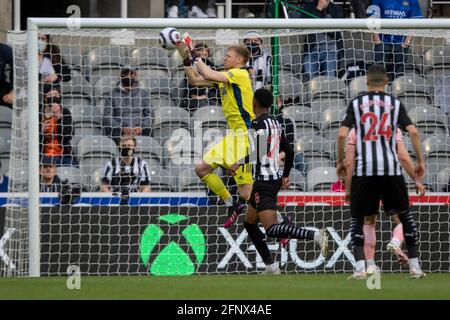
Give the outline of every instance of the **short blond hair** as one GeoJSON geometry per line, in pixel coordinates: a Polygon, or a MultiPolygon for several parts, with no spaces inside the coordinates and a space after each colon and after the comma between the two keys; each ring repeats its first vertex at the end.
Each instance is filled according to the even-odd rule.
{"type": "Polygon", "coordinates": [[[122,136],[120,140],[120,144],[125,141],[132,140],[134,143],[134,147],[138,146],[137,145],[137,141],[135,137],[133,136],[122,136]]]}
{"type": "Polygon", "coordinates": [[[228,48],[228,50],[232,50],[237,53],[237,54],[243,58],[244,65],[246,65],[249,59],[250,54],[247,48],[243,45],[233,45],[228,48]]]}

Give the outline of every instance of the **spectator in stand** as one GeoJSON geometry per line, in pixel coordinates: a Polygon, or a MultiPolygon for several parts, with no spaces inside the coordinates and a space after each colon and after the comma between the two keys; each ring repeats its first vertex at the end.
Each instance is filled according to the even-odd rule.
{"type": "MultiPolygon", "coordinates": [[[[327,33],[309,34],[306,39],[303,60],[304,62],[305,82],[308,82],[315,77],[320,75],[331,76],[336,76],[337,74],[338,51],[342,46],[342,36],[340,32],[331,32],[327,33]]],[[[344,18],[343,11],[341,7],[330,2],[330,0],[315,0],[314,2],[305,4],[304,8],[301,15],[302,18],[344,18]]]]}
{"type": "MultiPolygon", "coordinates": [[[[182,107],[188,111],[192,112],[201,107],[209,105],[211,100],[217,99],[218,94],[216,89],[211,87],[195,87],[189,84],[187,79],[185,76],[184,83],[185,93],[183,94],[182,107]]],[[[198,57],[199,57],[210,67],[215,70],[218,68],[214,64],[210,59],[211,56],[210,49],[205,43],[195,43],[195,51],[198,57]]]]}
{"type": "Polygon", "coordinates": [[[244,39],[244,43],[250,52],[250,56],[246,66],[248,69],[252,80],[252,84],[254,91],[261,88],[270,86],[271,82],[271,56],[262,50],[263,39],[260,34],[254,31],[246,33],[247,38],[244,39]]]}
{"type": "Polygon", "coordinates": [[[56,173],[56,168],[57,168],[56,164],[58,161],[52,157],[43,157],[41,162],[40,171],[40,192],[53,192],[60,193],[62,189],[62,181],[56,173]]]}
{"type": "Polygon", "coordinates": [[[65,63],[62,57],[60,50],[57,45],[52,44],[50,36],[45,34],[38,34],[39,66],[39,74],[40,80],[43,85],[43,92],[44,94],[53,89],[58,89],[61,82],[67,82],[71,80],[71,70],[65,63]]]}
{"type": "Polygon", "coordinates": [[[367,5],[366,0],[351,0],[351,5],[353,9],[354,15],[355,13],[355,18],[367,18],[366,7],[367,5]]]}
{"type": "Polygon", "coordinates": [[[186,13],[188,18],[217,18],[216,11],[216,0],[208,0],[207,6],[206,13],[195,3],[197,2],[192,1],[192,5],[190,10],[185,4],[185,0],[170,0],[165,3],[168,5],[168,9],[167,18],[173,18],[186,17],[186,13]]]}
{"type": "Polygon", "coordinates": [[[103,111],[104,124],[107,135],[111,135],[115,141],[119,141],[121,136],[131,136],[150,135],[152,109],[150,99],[150,91],[140,88],[139,83],[139,77],[137,69],[125,68],[121,71],[120,77],[120,81],[116,87],[112,90],[111,96],[106,99],[103,111]]]}
{"type": "Polygon", "coordinates": [[[136,147],[136,138],[129,136],[123,136],[120,141],[120,155],[108,161],[104,169],[101,188],[101,192],[118,192],[125,196],[126,196],[131,192],[150,192],[150,176],[147,163],[138,156],[133,155],[136,147]]]}
{"type": "Polygon", "coordinates": [[[9,177],[3,174],[2,170],[2,164],[0,160],[0,192],[8,192],[9,181],[9,177]]]}
{"type": "Polygon", "coordinates": [[[13,103],[15,95],[13,88],[13,53],[11,47],[5,44],[0,43],[0,105],[4,105],[12,108],[13,103]],[[7,66],[9,66],[11,70],[10,75],[8,80],[5,73],[5,72],[7,66]]]}
{"type": "Polygon", "coordinates": [[[61,99],[59,91],[53,89],[46,94],[44,98],[44,103],[41,111],[40,134],[40,144],[41,154],[45,157],[52,157],[55,164],[62,165],[77,165],[75,158],[72,155],[72,149],[71,142],[73,134],[73,130],[72,117],[70,111],[61,106],[61,99]]]}
{"type": "MultiPolygon", "coordinates": [[[[411,54],[409,48],[413,39],[412,35],[404,36],[400,35],[374,34],[373,38],[375,44],[374,48],[375,52],[375,63],[383,65],[387,71],[391,82],[396,78],[404,74],[405,66],[405,62],[411,54]]],[[[371,4],[379,7],[379,12],[375,12],[374,14],[380,15],[379,18],[386,19],[398,19],[423,18],[422,12],[418,0],[373,0],[371,4]]]]}

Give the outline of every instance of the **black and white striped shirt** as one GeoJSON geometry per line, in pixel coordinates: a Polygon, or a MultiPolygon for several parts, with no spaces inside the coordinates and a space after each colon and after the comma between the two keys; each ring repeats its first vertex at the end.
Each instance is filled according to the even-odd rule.
{"type": "Polygon", "coordinates": [[[110,186],[112,192],[119,192],[127,194],[130,192],[139,192],[141,186],[149,185],[150,181],[150,176],[147,163],[138,156],[135,156],[129,166],[120,161],[120,157],[116,157],[109,161],[107,163],[104,169],[102,177],[102,184],[106,184],[110,186]]]}
{"type": "Polygon", "coordinates": [[[349,104],[345,118],[342,125],[350,128],[355,127],[356,133],[356,163],[354,175],[359,176],[399,176],[402,174],[396,148],[396,143],[397,127],[405,128],[412,124],[402,103],[397,99],[389,95],[382,92],[369,92],[353,99],[349,104]]]}
{"type": "Polygon", "coordinates": [[[265,181],[278,180],[284,177],[288,177],[293,164],[294,152],[286,137],[282,126],[277,120],[272,118],[266,113],[253,120],[251,124],[250,135],[251,154],[249,156],[249,161],[253,163],[253,175],[255,180],[260,181],[265,181]],[[285,152],[286,156],[285,161],[285,165],[282,176],[279,169],[278,161],[280,150],[285,152]]]}

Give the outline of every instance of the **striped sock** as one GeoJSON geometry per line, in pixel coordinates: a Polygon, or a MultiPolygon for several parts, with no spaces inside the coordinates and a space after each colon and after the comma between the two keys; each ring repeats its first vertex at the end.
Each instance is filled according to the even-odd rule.
{"type": "Polygon", "coordinates": [[[260,230],[257,224],[252,224],[245,222],[244,223],[244,227],[258,252],[266,266],[271,265],[275,262],[274,261],[271,256],[269,249],[267,245],[264,233],[260,230]]]}
{"type": "Polygon", "coordinates": [[[314,240],[314,231],[309,230],[304,228],[299,228],[291,225],[281,224],[274,224],[265,231],[268,237],[276,238],[280,239],[281,238],[287,238],[287,237],[299,239],[305,239],[314,240]]]}

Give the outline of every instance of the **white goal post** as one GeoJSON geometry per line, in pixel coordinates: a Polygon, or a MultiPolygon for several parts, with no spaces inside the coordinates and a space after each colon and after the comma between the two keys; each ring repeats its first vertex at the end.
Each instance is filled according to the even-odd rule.
{"type": "Polygon", "coordinates": [[[371,30],[385,29],[406,30],[429,30],[438,29],[447,31],[450,36],[450,19],[407,19],[395,20],[373,19],[238,19],[129,19],[113,18],[109,19],[91,18],[63,19],[55,18],[29,18],[27,24],[28,86],[28,139],[29,157],[28,168],[29,174],[28,179],[28,203],[29,243],[28,247],[29,257],[29,277],[40,277],[40,218],[39,165],[39,109],[35,106],[39,106],[38,34],[41,29],[49,28],[62,29],[68,28],[87,29],[95,28],[106,29],[161,29],[165,27],[174,27],[180,29],[265,29],[282,35],[284,31],[296,29],[301,30],[313,29],[334,30],[346,29],[371,30]]]}

